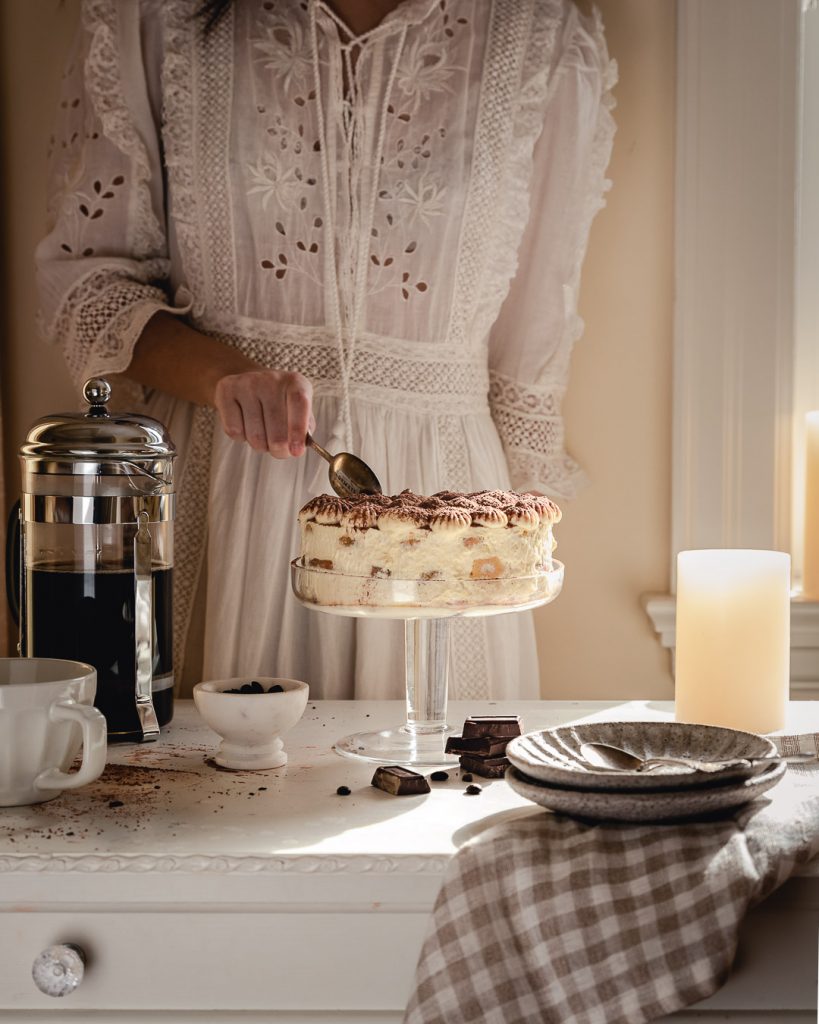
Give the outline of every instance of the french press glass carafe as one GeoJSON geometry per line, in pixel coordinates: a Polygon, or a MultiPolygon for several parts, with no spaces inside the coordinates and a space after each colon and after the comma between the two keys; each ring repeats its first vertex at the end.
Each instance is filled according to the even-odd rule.
{"type": "Polygon", "coordinates": [[[58,414],[37,420],[20,450],[22,481],[20,520],[20,642],[22,655],[80,660],[96,666],[98,679],[95,703],[107,719],[109,740],[154,740],[173,713],[172,612],[173,518],[174,513],[173,464],[176,453],[163,425],[145,416],[109,414],[106,406],[112,392],[107,381],[97,378],[87,381],[82,392],[89,408],[85,414],[58,414]]]}

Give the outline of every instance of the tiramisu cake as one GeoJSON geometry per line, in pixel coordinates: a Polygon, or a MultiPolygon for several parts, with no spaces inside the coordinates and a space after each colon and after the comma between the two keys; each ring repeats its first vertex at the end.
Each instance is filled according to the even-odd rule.
{"type": "MultiPolygon", "coordinates": [[[[315,575],[307,598],[321,604],[351,604],[378,605],[401,589],[379,581],[421,581],[417,591],[423,603],[464,604],[477,592],[492,591],[492,601],[520,599],[523,581],[552,568],[552,553],[555,546],[552,529],[561,516],[559,508],[547,498],[496,490],[466,494],[443,490],[427,498],[405,490],[397,496],[371,495],[350,499],[324,494],[310,500],[299,513],[301,536],[300,565],[326,571],[315,575]],[[471,581],[487,581],[487,588],[475,587],[471,581]]],[[[412,588],[404,587],[408,601],[412,588]]]]}

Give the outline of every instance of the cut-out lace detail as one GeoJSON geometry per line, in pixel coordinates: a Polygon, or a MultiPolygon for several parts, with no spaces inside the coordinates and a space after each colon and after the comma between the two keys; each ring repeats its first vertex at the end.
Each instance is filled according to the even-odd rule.
{"type": "MultiPolygon", "coordinates": [[[[408,17],[391,19],[380,34],[396,32],[408,21],[425,21],[425,32],[402,49],[396,71],[393,96],[387,100],[385,144],[378,175],[377,199],[368,255],[366,295],[387,293],[406,302],[428,301],[436,276],[424,267],[431,239],[424,229],[450,211],[455,198],[445,170],[448,154],[447,127],[430,121],[426,113],[435,96],[450,95],[466,85],[456,80],[468,70],[453,51],[470,25],[469,6],[452,0],[440,0],[408,17]]],[[[324,246],[339,241],[327,235],[329,225],[321,194],[321,141],[316,110],[316,92],[311,75],[312,56],[305,18],[288,0],[269,0],[261,5],[252,26],[250,50],[258,96],[267,97],[256,105],[260,137],[266,140],[262,154],[245,164],[244,194],[271,218],[278,236],[261,256],[257,266],[268,273],[272,287],[298,273],[320,286],[325,270],[324,246]]],[[[319,63],[328,95],[322,99],[332,112],[338,106],[345,124],[340,64],[323,50],[326,40],[321,37],[319,63]]],[[[358,55],[356,74],[367,78],[371,56],[368,46],[358,55]]],[[[335,137],[327,142],[333,150],[342,145],[335,137]]],[[[337,254],[342,267],[346,253],[337,254]]]]}
{"type": "Polygon", "coordinates": [[[132,196],[136,208],[135,215],[129,219],[129,236],[126,249],[133,257],[140,259],[163,252],[165,243],[164,234],[153,210],[148,183],[151,177],[150,164],[145,146],[134,125],[123,90],[120,74],[119,50],[116,39],[117,3],[113,0],[88,0],[83,8],[84,25],[92,37],[85,67],[85,79],[94,110],[106,137],[131,159],[136,181],[132,196]]]}

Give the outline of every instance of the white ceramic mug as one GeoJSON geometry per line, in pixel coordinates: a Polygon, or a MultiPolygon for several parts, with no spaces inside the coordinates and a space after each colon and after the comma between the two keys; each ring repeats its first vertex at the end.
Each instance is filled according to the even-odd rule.
{"type": "Polygon", "coordinates": [[[42,802],[57,797],[62,790],[76,788],[93,781],[101,775],[106,764],[107,734],[105,718],[93,705],[96,688],[96,671],[91,665],[74,661],[40,658],[0,658],[0,806],[12,806],[42,802]],[[77,772],[68,771],[81,746],[83,750],[82,764],[77,772]]]}

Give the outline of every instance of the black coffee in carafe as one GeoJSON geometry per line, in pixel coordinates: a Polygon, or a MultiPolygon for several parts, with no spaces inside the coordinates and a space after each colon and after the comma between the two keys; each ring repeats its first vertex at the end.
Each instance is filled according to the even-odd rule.
{"type": "MultiPolygon", "coordinates": [[[[132,568],[100,566],[94,573],[77,571],[69,565],[26,568],[25,588],[31,615],[23,623],[23,653],[30,651],[40,657],[59,657],[93,664],[97,670],[97,691],[95,703],[109,722],[108,741],[141,740],[141,731],[135,703],[135,592],[132,568]]],[[[170,722],[173,712],[172,607],[172,567],[152,569],[153,626],[152,693],[158,725],[163,726],[170,722]]]]}
{"type": "Polygon", "coordinates": [[[114,416],[107,411],[110,388],[100,377],[86,382],[83,394],[90,407],[87,413],[45,417],[33,425],[20,452],[23,476],[20,518],[20,642],[23,655],[77,660],[92,664],[98,670],[95,704],[107,718],[109,741],[156,739],[160,728],[171,720],[173,708],[173,645],[172,606],[174,498],[172,472],[175,450],[161,423],[140,415],[114,416]]]}

